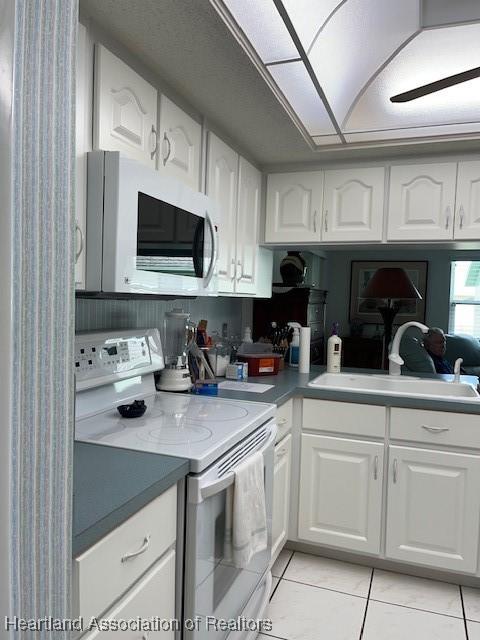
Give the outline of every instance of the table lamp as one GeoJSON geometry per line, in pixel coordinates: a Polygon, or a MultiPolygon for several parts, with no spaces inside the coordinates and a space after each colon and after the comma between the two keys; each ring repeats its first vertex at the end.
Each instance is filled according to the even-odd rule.
{"type": "Polygon", "coordinates": [[[384,368],[389,345],[392,337],[392,328],[394,319],[400,307],[399,301],[407,299],[422,299],[421,295],[403,268],[395,267],[378,268],[371,278],[361,296],[363,298],[367,298],[380,300],[384,300],[385,304],[378,306],[378,310],[382,317],[384,325],[384,336],[382,360],[382,365],[384,368]]]}

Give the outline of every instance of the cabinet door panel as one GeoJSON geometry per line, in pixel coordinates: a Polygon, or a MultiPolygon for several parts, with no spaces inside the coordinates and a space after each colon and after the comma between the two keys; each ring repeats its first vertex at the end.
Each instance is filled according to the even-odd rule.
{"type": "Polygon", "coordinates": [[[278,443],[275,448],[274,484],[273,497],[272,522],[272,559],[274,560],[287,540],[288,531],[290,493],[291,453],[291,444],[292,436],[289,434],[278,443]]]}
{"type": "Polygon", "coordinates": [[[383,220],[384,186],[385,168],[368,168],[347,170],[325,171],[325,186],[322,240],[327,241],[345,242],[356,241],[378,241],[382,240],[383,220]]]}
{"type": "Polygon", "coordinates": [[[302,434],[302,440],[299,519],[299,538],[317,543],[377,554],[380,549],[380,538],[384,444],[374,443],[306,434],[302,434]]]}
{"type": "Polygon", "coordinates": [[[161,98],[160,115],[159,138],[161,149],[159,160],[159,170],[166,173],[190,186],[194,190],[198,191],[199,187],[201,147],[201,125],[188,115],[163,94],[161,98]]]}
{"type": "Polygon", "coordinates": [[[219,291],[226,292],[234,292],[236,272],[236,257],[235,253],[236,239],[237,192],[238,184],[238,154],[212,133],[209,134],[207,173],[207,195],[214,200],[216,207],[219,246],[218,250],[217,273],[218,277],[219,291]]]}
{"type": "Polygon", "coordinates": [[[268,176],[266,215],[266,227],[265,236],[266,242],[276,242],[289,243],[301,241],[308,242],[319,241],[321,234],[321,216],[323,192],[323,172],[313,172],[282,174],[272,174],[268,176]]]}
{"type": "MultiPolygon", "coordinates": [[[[139,581],[113,609],[105,614],[104,618],[114,624],[114,621],[142,619],[141,620],[159,619],[167,621],[175,619],[175,550],[171,551],[139,581]]],[[[112,638],[113,633],[124,640],[158,639],[165,640],[173,640],[175,635],[174,630],[157,630],[145,632],[133,629],[117,631],[96,630],[86,636],[83,640],[96,640],[112,638]]]]}
{"type": "Polygon", "coordinates": [[[388,225],[388,240],[437,240],[453,238],[453,220],[455,201],[456,171],[456,163],[437,163],[439,164],[395,166],[391,168],[388,225]]]}
{"type": "Polygon", "coordinates": [[[455,229],[454,236],[459,239],[480,239],[480,161],[474,161],[472,162],[460,162],[458,166],[458,172],[457,189],[455,229]]]}
{"type": "Polygon", "coordinates": [[[94,149],[118,151],[153,168],[156,163],[154,151],[157,120],[157,90],[128,66],[101,45],[96,45],[95,72],[94,149]]]}
{"type": "Polygon", "coordinates": [[[261,173],[241,156],[239,162],[237,226],[236,239],[236,258],[237,264],[236,293],[254,294],[256,290],[256,280],[258,265],[258,231],[261,191],[261,173]]]}
{"type": "Polygon", "coordinates": [[[390,467],[388,485],[387,534],[386,553],[390,558],[469,573],[475,573],[477,564],[480,499],[480,457],[468,455],[395,446],[390,446],[390,467]]]}

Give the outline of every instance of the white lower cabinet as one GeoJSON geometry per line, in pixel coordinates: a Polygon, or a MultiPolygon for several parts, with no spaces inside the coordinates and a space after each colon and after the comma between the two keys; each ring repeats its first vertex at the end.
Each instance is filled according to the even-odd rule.
{"type": "Polygon", "coordinates": [[[381,515],[382,511],[382,488],[384,444],[318,435],[302,434],[301,440],[300,491],[298,529],[299,538],[306,541],[375,554],[380,552],[381,515]]]}
{"type": "Polygon", "coordinates": [[[287,539],[288,533],[289,509],[290,480],[291,470],[291,445],[292,437],[289,433],[275,446],[274,481],[273,501],[272,520],[272,559],[274,560],[283,546],[287,539]]]}
{"type": "Polygon", "coordinates": [[[73,596],[72,609],[75,617],[83,617],[85,634],[81,639],[90,640],[99,637],[120,635],[125,640],[138,640],[161,637],[167,640],[174,637],[172,632],[150,632],[113,630],[113,624],[108,626],[108,621],[142,618],[147,620],[153,616],[168,619],[175,619],[175,555],[177,520],[177,487],[174,485],[74,559],[72,584],[73,596]],[[107,622],[108,629],[88,625],[93,618],[107,622]]]}
{"type": "Polygon", "coordinates": [[[480,456],[396,446],[390,446],[389,459],[386,553],[388,558],[410,562],[467,573],[475,573],[477,566],[480,501],[480,456]]]}
{"type": "Polygon", "coordinates": [[[85,636],[85,640],[91,640],[104,638],[120,637],[124,640],[153,640],[158,637],[164,640],[174,640],[174,628],[168,628],[168,621],[175,619],[175,595],[173,586],[175,582],[175,550],[170,550],[127,594],[110,612],[96,622],[88,622],[93,625],[92,631],[85,636]],[[157,618],[165,621],[166,629],[143,630],[134,628],[125,630],[120,626],[124,621],[134,621],[138,619],[149,621],[157,618]],[[115,631],[115,625],[119,625],[119,629],[115,631]],[[103,624],[109,629],[102,628],[103,624]]]}

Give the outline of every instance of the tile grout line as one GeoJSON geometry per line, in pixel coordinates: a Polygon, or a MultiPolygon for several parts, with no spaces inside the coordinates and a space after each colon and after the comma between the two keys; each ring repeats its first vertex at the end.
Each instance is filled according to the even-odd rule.
{"type": "Polygon", "coordinates": [[[426,609],[398,603],[370,598],[373,602],[377,602],[381,604],[384,604],[393,606],[412,610],[426,613],[434,615],[452,618],[458,620],[462,620],[463,616],[457,616],[450,614],[442,613],[437,611],[433,611],[429,609],[426,609]]]}
{"type": "Polygon", "coordinates": [[[306,582],[302,582],[298,580],[293,580],[290,578],[282,578],[282,580],[296,584],[300,584],[302,585],[311,587],[322,590],[349,596],[359,598],[364,600],[368,597],[364,595],[353,594],[349,592],[343,591],[338,590],[340,589],[332,589],[334,588],[320,586],[316,584],[306,582]]]}
{"type": "Polygon", "coordinates": [[[465,610],[463,595],[463,591],[461,585],[459,585],[460,597],[462,609],[463,617],[465,632],[466,640],[469,640],[468,629],[467,621],[466,617],[465,610]]]}
{"type": "Polygon", "coordinates": [[[374,568],[372,568],[370,581],[366,604],[365,609],[364,615],[360,632],[359,639],[360,640],[362,640],[367,615],[368,607],[370,599],[370,595],[372,587],[373,581],[374,572],[374,568]]]}
{"type": "Polygon", "coordinates": [[[278,581],[277,584],[271,594],[270,593],[269,602],[270,602],[274,595],[290,563],[292,559],[295,552],[293,550],[292,552],[289,559],[286,564],[284,569],[280,576],[271,576],[274,577],[278,577],[278,581]]]}

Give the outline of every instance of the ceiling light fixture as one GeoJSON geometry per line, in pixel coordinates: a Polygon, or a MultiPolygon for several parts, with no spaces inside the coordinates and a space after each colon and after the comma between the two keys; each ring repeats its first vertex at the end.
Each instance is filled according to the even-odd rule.
{"type": "Polygon", "coordinates": [[[396,95],[391,97],[390,100],[393,103],[399,103],[408,102],[455,85],[480,77],[480,66],[457,74],[455,74],[444,78],[396,95]]]}

